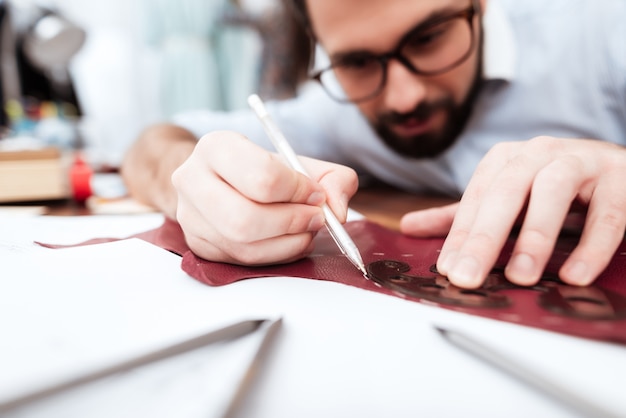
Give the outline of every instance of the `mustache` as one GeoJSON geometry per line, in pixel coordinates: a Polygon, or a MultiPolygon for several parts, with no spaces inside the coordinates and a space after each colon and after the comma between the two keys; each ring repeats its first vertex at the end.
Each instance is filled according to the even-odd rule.
{"type": "Polygon", "coordinates": [[[412,111],[406,113],[390,112],[383,114],[379,117],[379,123],[389,125],[402,124],[414,120],[422,121],[427,119],[435,112],[442,109],[448,109],[454,105],[451,99],[446,98],[435,101],[419,103],[412,111]]]}

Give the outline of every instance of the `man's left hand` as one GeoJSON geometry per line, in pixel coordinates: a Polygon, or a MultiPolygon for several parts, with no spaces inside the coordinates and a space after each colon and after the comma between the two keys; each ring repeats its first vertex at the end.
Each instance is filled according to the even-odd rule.
{"type": "Polygon", "coordinates": [[[478,288],[494,265],[515,223],[521,218],[521,228],[510,260],[505,269],[506,278],[516,284],[528,286],[538,282],[553,251],[556,242],[573,202],[578,201],[588,207],[580,242],[559,270],[559,277],[568,284],[585,286],[591,284],[606,267],[623,238],[626,227],[626,149],[615,144],[591,140],[563,139],[548,137],[538,137],[528,141],[500,143],[492,148],[479,164],[460,202],[456,204],[407,214],[400,223],[402,232],[416,236],[448,235],[437,261],[437,269],[454,284],[466,288],[478,288]]]}

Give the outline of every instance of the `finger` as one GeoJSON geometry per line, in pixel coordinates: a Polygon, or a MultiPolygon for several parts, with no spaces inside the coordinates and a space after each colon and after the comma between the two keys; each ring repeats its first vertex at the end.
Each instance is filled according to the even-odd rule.
{"type": "Polygon", "coordinates": [[[455,216],[437,261],[437,268],[440,273],[444,275],[448,274],[453,263],[457,256],[460,249],[467,238],[473,225],[482,201],[482,197],[485,192],[490,186],[493,179],[506,163],[510,157],[516,143],[497,144],[490,150],[479,164],[459,203],[455,216]]]}
{"type": "Polygon", "coordinates": [[[358,189],[358,177],[355,171],[351,168],[341,165],[303,157],[301,157],[302,163],[315,181],[319,183],[325,192],[328,205],[340,222],[345,222],[347,215],[349,200],[355,194],[358,189]]]}
{"type": "MultiPolygon", "coordinates": [[[[225,244],[235,243],[242,245],[280,236],[308,232],[316,232],[324,226],[324,217],[321,207],[295,203],[272,203],[264,204],[252,201],[227,184],[217,179],[209,183],[209,187],[206,192],[199,191],[195,201],[195,210],[205,218],[205,223],[212,225],[219,240],[225,244]]],[[[199,236],[205,235],[195,226],[189,225],[190,230],[199,236]]]]}
{"type": "Polygon", "coordinates": [[[455,203],[439,207],[416,211],[405,214],[402,218],[400,224],[400,231],[405,234],[421,238],[438,237],[445,236],[449,231],[460,203],[456,202],[455,203]]]}
{"type": "Polygon", "coordinates": [[[307,256],[314,250],[314,241],[315,233],[305,233],[293,235],[287,235],[242,245],[235,243],[231,243],[216,245],[215,241],[208,240],[202,237],[192,235],[187,238],[187,243],[195,254],[210,261],[253,266],[292,262],[307,256]]]}
{"type": "Polygon", "coordinates": [[[495,263],[513,226],[518,215],[524,207],[534,177],[539,167],[539,163],[525,153],[521,153],[509,160],[493,179],[489,187],[484,193],[470,231],[460,248],[447,273],[448,279],[454,284],[460,287],[471,288],[479,287],[495,263]]]}
{"type": "Polygon", "coordinates": [[[228,137],[226,142],[224,132],[215,132],[207,135],[202,139],[210,149],[206,154],[208,158],[207,163],[215,173],[239,192],[249,199],[262,203],[281,202],[305,203],[313,205],[321,205],[325,200],[325,192],[317,183],[301,173],[288,167],[278,155],[268,152],[240,135],[228,132],[228,137]]]}
{"type": "Polygon", "coordinates": [[[303,257],[309,254],[313,248],[312,240],[315,235],[315,232],[286,235],[253,241],[251,236],[246,235],[237,240],[217,229],[216,225],[223,224],[213,222],[216,217],[212,212],[208,217],[206,210],[201,212],[186,200],[179,200],[178,220],[185,233],[186,241],[192,251],[201,257],[211,261],[250,265],[258,265],[292,261],[303,257]]]}
{"type": "Polygon", "coordinates": [[[583,165],[578,158],[569,156],[556,160],[539,171],[533,182],[528,208],[510,260],[505,269],[505,275],[511,282],[521,285],[532,285],[538,282],[552,253],[557,239],[570,207],[582,183],[588,177],[584,175],[583,165]]]}
{"type": "Polygon", "coordinates": [[[560,270],[559,275],[564,282],[574,285],[586,286],[592,283],[607,266],[624,237],[626,221],[626,215],[623,209],[626,205],[626,197],[617,185],[613,187],[599,185],[596,189],[590,203],[587,218],[579,244],[568,258],[560,270]]]}

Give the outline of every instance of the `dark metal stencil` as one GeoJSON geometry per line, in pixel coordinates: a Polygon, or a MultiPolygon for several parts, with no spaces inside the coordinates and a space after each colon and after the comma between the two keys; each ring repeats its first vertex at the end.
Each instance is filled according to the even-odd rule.
{"type": "Polygon", "coordinates": [[[498,309],[511,306],[513,302],[510,296],[503,292],[510,290],[533,292],[538,294],[537,304],[544,309],[555,314],[586,320],[616,320],[626,318],[626,298],[617,293],[598,287],[576,287],[565,284],[554,275],[545,274],[537,285],[529,287],[518,286],[506,280],[502,266],[493,269],[482,286],[477,289],[464,289],[454,286],[443,276],[438,273],[434,265],[430,267],[431,277],[417,276],[406,274],[412,268],[406,263],[394,260],[380,260],[367,265],[368,276],[371,280],[381,286],[401,294],[442,304],[465,307],[498,309]]]}
{"type": "Polygon", "coordinates": [[[431,277],[421,277],[404,274],[411,269],[407,263],[391,260],[384,260],[371,263],[367,266],[368,276],[371,280],[383,287],[413,297],[432,301],[437,303],[468,307],[491,308],[498,308],[510,306],[510,302],[507,297],[483,288],[472,290],[459,288],[450,283],[445,277],[438,275],[431,277]]]}

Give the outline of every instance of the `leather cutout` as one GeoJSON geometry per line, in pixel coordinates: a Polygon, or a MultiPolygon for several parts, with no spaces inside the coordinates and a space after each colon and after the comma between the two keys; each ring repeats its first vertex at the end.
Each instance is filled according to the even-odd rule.
{"type": "MultiPolygon", "coordinates": [[[[542,279],[535,287],[522,287],[511,284],[505,279],[503,267],[512,253],[514,241],[508,241],[493,270],[482,287],[477,290],[458,289],[437,273],[433,266],[443,243],[443,238],[429,239],[412,238],[365,220],[347,223],[345,227],[361,251],[364,261],[369,267],[371,279],[365,278],[341,253],[328,233],[320,230],[315,239],[316,245],[314,252],[308,257],[293,263],[259,267],[253,267],[211,262],[196,256],[187,246],[181,229],[175,221],[167,219],[161,227],[131,236],[145,240],[182,256],[181,268],[193,278],[209,286],[219,286],[245,279],[278,276],[326,280],[460,312],[581,337],[626,344],[626,242],[621,244],[608,267],[590,287],[581,288],[565,285],[559,280],[556,272],[576,245],[577,236],[560,236],[542,279]]],[[[99,238],[79,245],[117,240],[99,238]]]]}

